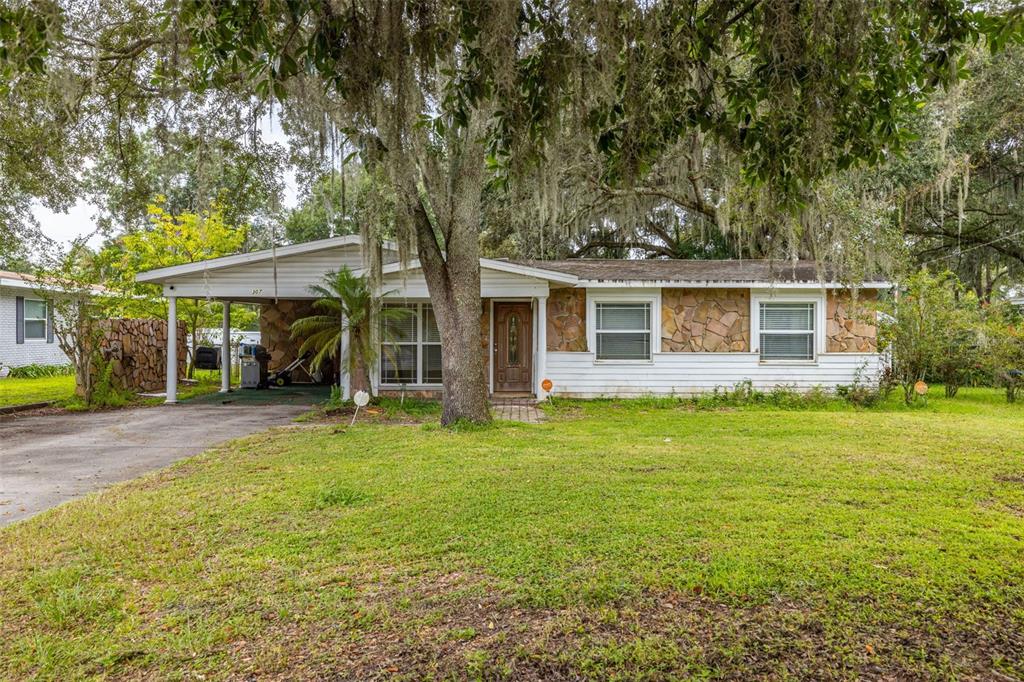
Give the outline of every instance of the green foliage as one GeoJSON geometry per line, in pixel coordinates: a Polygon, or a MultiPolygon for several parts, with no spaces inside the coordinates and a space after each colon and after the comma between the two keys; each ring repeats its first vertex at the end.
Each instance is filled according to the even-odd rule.
{"type": "Polygon", "coordinates": [[[363,165],[351,158],[345,165],[343,171],[324,174],[315,180],[296,208],[289,210],[283,221],[285,236],[291,243],[299,243],[341,235],[357,234],[366,223],[378,219],[389,225],[393,222],[393,207],[389,201],[379,202],[380,197],[375,193],[374,182],[363,165]],[[383,214],[377,219],[376,214],[383,214]]]}
{"type": "Polygon", "coordinates": [[[45,377],[70,376],[74,374],[74,368],[71,364],[55,365],[31,364],[11,368],[9,374],[9,378],[24,378],[28,379],[45,377]]]}
{"type": "Polygon", "coordinates": [[[112,368],[109,362],[97,357],[93,362],[92,369],[93,375],[90,389],[87,393],[74,396],[63,404],[66,409],[73,411],[120,408],[125,407],[133,403],[135,396],[133,392],[119,388],[112,383],[112,368]]]}
{"type": "Polygon", "coordinates": [[[891,353],[894,373],[897,382],[903,389],[905,402],[909,404],[918,399],[913,386],[933,375],[948,383],[947,394],[952,398],[979,361],[979,336],[982,326],[982,312],[976,296],[964,290],[953,274],[934,275],[922,269],[900,284],[896,297],[879,305],[879,342],[882,349],[891,353]]]}
{"type": "MultiPolygon", "coordinates": [[[[106,301],[107,312],[112,316],[166,318],[166,302],[158,285],[138,283],[135,278],[142,271],[199,261],[240,252],[246,241],[249,226],[228,224],[222,206],[216,203],[208,210],[196,213],[188,212],[175,215],[165,209],[165,197],[159,196],[148,208],[150,224],[147,228],[129,232],[108,244],[98,258],[108,275],[107,286],[117,293],[117,297],[106,301]]],[[[222,303],[182,298],[177,301],[177,317],[186,321],[186,332],[191,338],[188,376],[193,377],[194,369],[191,349],[198,345],[199,328],[221,326],[222,303]]],[[[242,306],[236,306],[231,313],[236,325],[253,323],[255,315],[242,306]]]]}
{"type": "Polygon", "coordinates": [[[1017,311],[1006,305],[1002,305],[989,308],[984,333],[984,364],[996,384],[1004,388],[1007,402],[1012,403],[1016,401],[1018,391],[1024,387],[1024,326],[1017,311]]]}
{"type": "Polygon", "coordinates": [[[101,209],[95,221],[105,233],[123,234],[152,228],[150,207],[156,197],[161,208],[170,215],[200,214],[204,211],[217,211],[226,225],[250,225],[245,236],[247,245],[260,247],[269,240],[269,226],[276,220],[284,190],[283,173],[285,154],[280,145],[264,143],[258,136],[239,136],[239,131],[204,128],[197,130],[162,127],[158,129],[126,130],[119,145],[103,145],[84,175],[85,191],[101,209]]]}
{"type": "Polygon", "coordinates": [[[750,380],[738,382],[731,390],[717,388],[712,392],[690,399],[697,410],[719,409],[729,407],[744,407],[759,406],[785,410],[816,409],[823,408],[835,401],[835,396],[821,387],[814,387],[806,391],[801,391],[793,387],[777,386],[765,392],[754,388],[750,380]]]}
{"type": "Polygon", "coordinates": [[[310,363],[313,369],[318,369],[329,360],[338,360],[344,333],[349,334],[348,356],[342,359],[354,381],[353,389],[372,390],[368,372],[375,366],[381,343],[388,343],[393,334],[390,323],[404,318],[407,313],[400,309],[384,307],[380,303],[386,294],[375,295],[366,276],[354,274],[346,265],[339,270],[327,273],[321,283],[309,287],[310,292],[318,297],[312,305],[320,314],[298,319],[291,324],[292,339],[303,339],[298,351],[300,356],[310,353],[312,357],[310,363]]]}

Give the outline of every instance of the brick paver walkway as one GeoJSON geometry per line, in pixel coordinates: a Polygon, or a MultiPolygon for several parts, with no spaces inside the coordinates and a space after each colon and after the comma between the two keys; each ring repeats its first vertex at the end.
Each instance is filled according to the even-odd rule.
{"type": "Polygon", "coordinates": [[[524,397],[520,398],[492,398],[492,406],[495,418],[526,423],[539,423],[544,420],[544,414],[536,407],[536,402],[533,398],[524,397]]]}

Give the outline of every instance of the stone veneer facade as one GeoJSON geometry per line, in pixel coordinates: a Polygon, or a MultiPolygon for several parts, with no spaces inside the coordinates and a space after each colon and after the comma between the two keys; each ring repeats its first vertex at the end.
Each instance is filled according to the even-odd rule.
{"type": "MultiPolygon", "coordinates": [[[[109,362],[111,383],[118,388],[134,391],[152,391],[163,390],[166,386],[167,321],[159,319],[118,319],[101,320],[98,325],[101,335],[98,342],[100,351],[105,361],[109,362]]],[[[177,374],[180,379],[186,377],[187,342],[186,322],[179,320],[177,324],[177,374]]]]}
{"type": "MultiPolygon", "coordinates": [[[[259,323],[262,344],[270,355],[269,367],[271,372],[283,368],[295,359],[303,339],[291,339],[290,325],[294,321],[317,313],[310,300],[299,300],[281,299],[274,303],[261,304],[259,323]]],[[[293,375],[296,381],[305,382],[313,378],[300,369],[293,375]]],[[[330,377],[334,373],[329,360],[324,369],[330,377]]]]}
{"type": "Polygon", "coordinates": [[[750,318],[750,293],[748,289],[702,288],[664,288],[662,292],[662,352],[746,352],[750,350],[751,323],[750,318]]]}
{"type": "Polygon", "coordinates": [[[858,291],[856,304],[850,290],[829,291],[827,296],[826,315],[826,352],[877,352],[877,326],[875,322],[875,314],[870,305],[877,299],[877,292],[873,290],[858,291]]]}
{"type": "Polygon", "coordinates": [[[582,352],[587,351],[586,321],[586,289],[563,288],[550,290],[547,304],[547,351],[582,352]]]}

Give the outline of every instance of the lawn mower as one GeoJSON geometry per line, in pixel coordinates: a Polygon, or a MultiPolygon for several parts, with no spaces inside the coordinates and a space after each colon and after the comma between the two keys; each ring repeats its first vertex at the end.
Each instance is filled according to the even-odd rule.
{"type": "Polygon", "coordinates": [[[312,377],[312,372],[305,366],[305,362],[309,357],[309,352],[305,355],[298,357],[285,367],[271,374],[269,378],[269,384],[273,386],[283,387],[292,384],[292,373],[297,369],[301,368],[312,377]]]}

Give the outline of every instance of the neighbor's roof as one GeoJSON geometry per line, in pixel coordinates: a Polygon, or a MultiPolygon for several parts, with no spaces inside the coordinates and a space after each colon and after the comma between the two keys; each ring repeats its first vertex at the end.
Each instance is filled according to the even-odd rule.
{"type": "MultiPolygon", "coordinates": [[[[568,260],[527,260],[510,262],[529,267],[558,272],[577,276],[581,284],[585,282],[618,283],[629,282],[670,283],[719,283],[725,285],[748,284],[836,284],[833,273],[826,269],[820,270],[814,261],[729,260],[609,259],[572,259],[568,260]]],[[[861,283],[862,287],[875,288],[890,286],[888,282],[880,278],[871,278],[861,283]]]]}
{"type": "Polygon", "coordinates": [[[0,270],[0,286],[4,286],[20,288],[30,288],[37,286],[38,278],[32,275],[10,271],[0,270]]]}
{"type": "MultiPolygon", "coordinates": [[[[62,286],[58,283],[47,283],[35,275],[10,271],[0,270],[0,286],[12,288],[54,291],[62,289],[62,286]]],[[[95,294],[102,294],[110,291],[101,285],[91,285],[90,290],[95,294]]]]}

